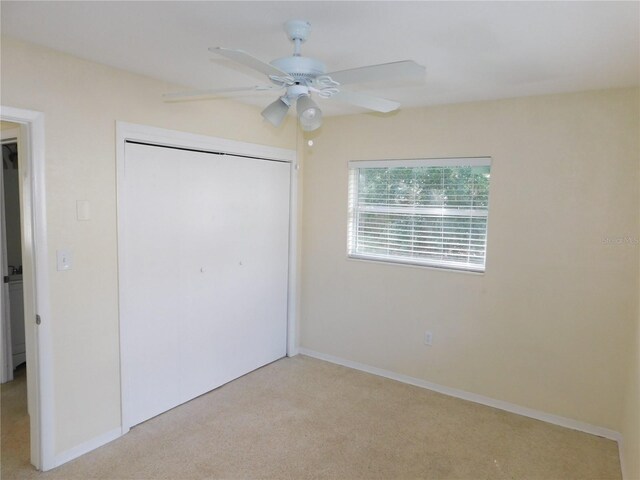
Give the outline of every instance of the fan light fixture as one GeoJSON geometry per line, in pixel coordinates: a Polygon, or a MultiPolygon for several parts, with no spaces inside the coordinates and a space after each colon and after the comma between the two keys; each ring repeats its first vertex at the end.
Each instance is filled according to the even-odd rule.
{"type": "Polygon", "coordinates": [[[320,127],[322,123],[322,113],[316,103],[311,99],[309,95],[300,95],[297,100],[296,106],[299,122],[303,131],[313,131],[320,127]]]}
{"type": "Polygon", "coordinates": [[[297,115],[301,128],[305,131],[312,131],[318,129],[322,123],[322,112],[316,103],[311,99],[307,89],[298,85],[289,88],[287,95],[281,97],[266,107],[261,114],[266,120],[276,127],[281,125],[288,112],[290,106],[294,101],[296,104],[297,115]]]}
{"type": "Polygon", "coordinates": [[[261,113],[264,118],[276,127],[280,126],[286,115],[289,109],[290,104],[288,102],[285,97],[281,97],[266,107],[261,113]]]}

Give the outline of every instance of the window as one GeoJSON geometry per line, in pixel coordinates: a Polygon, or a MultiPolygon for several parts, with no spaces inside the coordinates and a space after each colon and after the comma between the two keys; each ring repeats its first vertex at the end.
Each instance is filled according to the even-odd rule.
{"type": "Polygon", "coordinates": [[[477,158],[371,161],[350,161],[348,252],[349,257],[482,272],[485,266],[489,184],[491,158],[477,158]]]}

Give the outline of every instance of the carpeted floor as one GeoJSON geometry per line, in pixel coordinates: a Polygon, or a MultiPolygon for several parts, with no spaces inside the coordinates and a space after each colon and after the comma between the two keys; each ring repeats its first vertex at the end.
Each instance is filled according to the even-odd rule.
{"type": "Polygon", "coordinates": [[[207,479],[211,478],[328,479],[449,479],[621,479],[617,446],[615,442],[450,397],[303,356],[280,360],[133,428],[126,436],[45,474],[34,471],[28,463],[25,375],[2,387],[2,479],[207,479]]]}

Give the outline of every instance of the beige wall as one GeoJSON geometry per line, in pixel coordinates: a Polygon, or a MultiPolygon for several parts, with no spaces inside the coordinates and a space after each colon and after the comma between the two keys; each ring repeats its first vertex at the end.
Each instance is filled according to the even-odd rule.
{"type": "Polygon", "coordinates": [[[1,92],[2,105],[44,112],[46,135],[46,174],[52,317],[55,395],[55,451],[60,453],[120,426],[120,400],[117,275],[115,125],[118,120],[286,148],[295,148],[295,123],[290,118],[284,128],[276,130],[263,122],[258,109],[223,100],[164,104],[160,95],[172,89],[165,83],[82,60],[3,37],[1,48],[2,88],[1,92]],[[55,250],[68,247],[74,254],[74,270],[58,273],[55,268],[55,250]],[[76,222],[76,202],[79,198],[90,202],[92,219],[87,222],[76,222]]]}
{"type": "Polygon", "coordinates": [[[305,155],[301,343],[302,347],[511,403],[620,431],[630,352],[629,339],[638,315],[638,244],[605,245],[605,238],[638,237],[639,120],[638,89],[624,89],[413,109],[386,116],[366,115],[329,118],[305,155]],[[485,275],[349,260],[346,256],[347,214],[347,161],[354,159],[478,156],[492,156],[487,265],[485,275]],[[434,335],[431,348],[423,344],[423,332],[430,329],[434,335]]]}
{"type": "Polygon", "coordinates": [[[15,129],[20,127],[20,125],[12,122],[0,121],[0,131],[2,130],[15,129]]]}
{"type": "MultiPolygon", "coordinates": [[[[623,438],[622,450],[624,461],[624,479],[640,479],[640,289],[638,292],[638,307],[635,324],[635,331],[630,335],[631,343],[631,351],[627,368],[628,380],[626,391],[625,405],[622,430],[623,438]]],[[[638,199],[638,214],[640,214],[640,196],[638,199]]],[[[637,133],[640,138],[640,130],[637,133]]]]}

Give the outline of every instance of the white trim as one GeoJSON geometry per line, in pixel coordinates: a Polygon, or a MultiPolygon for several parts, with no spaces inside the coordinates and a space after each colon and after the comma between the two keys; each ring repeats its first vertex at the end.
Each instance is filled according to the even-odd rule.
{"type": "Polygon", "coordinates": [[[372,160],[353,160],[348,162],[349,169],[366,168],[388,168],[411,167],[442,167],[465,166],[491,166],[491,157],[471,157],[467,158],[461,157],[457,158],[441,158],[419,159],[394,159],[372,160]]]}
{"type": "Polygon", "coordinates": [[[479,271],[460,269],[430,265],[402,262],[390,261],[374,259],[374,258],[355,257],[347,253],[346,260],[350,262],[361,263],[363,262],[381,265],[409,267],[420,269],[428,269],[434,271],[459,274],[457,273],[469,274],[475,276],[483,276],[486,271],[479,271]]]}
{"type": "Polygon", "coordinates": [[[81,456],[106,444],[122,436],[122,432],[120,427],[117,428],[96,437],[55,456],[55,467],[59,466],[81,456]]]}
{"type": "Polygon", "coordinates": [[[434,261],[427,264],[427,261],[421,262],[419,258],[395,256],[386,256],[374,254],[348,253],[347,255],[349,259],[360,261],[363,260],[378,263],[384,263],[398,265],[408,265],[416,267],[422,267],[434,269],[458,272],[471,273],[478,275],[484,275],[485,271],[482,265],[466,264],[442,261],[437,263],[434,261]]]}
{"type": "Polygon", "coordinates": [[[33,255],[33,285],[28,285],[29,275],[23,275],[24,289],[31,288],[35,298],[35,312],[40,316],[42,323],[36,327],[34,319],[26,319],[26,325],[32,324],[35,331],[33,344],[29,345],[31,336],[27,336],[27,352],[32,351],[36,360],[35,365],[30,366],[30,375],[35,376],[33,393],[35,409],[30,411],[31,439],[31,461],[35,467],[45,471],[55,467],[54,446],[54,377],[50,306],[49,302],[50,294],[46,221],[45,160],[45,138],[44,113],[2,106],[0,110],[0,120],[21,124],[21,134],[20,143],[23,148],[22,158],[26,159],[25,166],[25,174],[30,191],[23,193],[27,215],[22,219],[23,225],[30,237],[23,240],[23,255],[33,255]]]}
{"type": "Polygon", "coordinates": [[[287,319],[287,356],[291,357],[298,354],[297,329],[297,318],[296,314],[297,304],[297,256],[298,208],[298,179],[299,169],[297,161],[291,162],[290,185],[290,223],[289,246],[288,294],[287,319]]]}
{"type": "MultiPolygon", "coordinates": [[[[120,214],[124,209],[126,202],[124,194],[125,143],[127,140],[164,146],[191,149],[243,156],[248,156],[291,163],[290,188],[289,278],[288,282],[287,319],[287,355],[291,356],[297,354],[295,317],[296,295],[296,283],[295,272],[297,256],[297,188],[298,176],[296,151],[292,150],[213,137],[117,121],[116,126],[117,205],[117,217],[119,314],[126,310],[122,293],[121,279],[126,276],[126,249],[121,248],[124,244],[123,231],[123,220],[120,214]]],[[[132,424],[126,413],[132,410],[126,405],[127,397],[126,392],[131,391],[127,374],[122,368],[123,362],[123,350],[122,345],[127,335],[119,321],[121,397],[121,434],[128,432],[132,424]]]]}
{"type": "Polygon", "coordinates": [[[616,441],[620,444],[622,436],[619,432],[572,419],[540,411],[457,389],[444,386],[416,378],[330,355],[300,347],[298,353],[311,357],[358,370],[430,390],[450,396],[473,402],[549,423],[571,429],[599,436],[616,441]]]}

